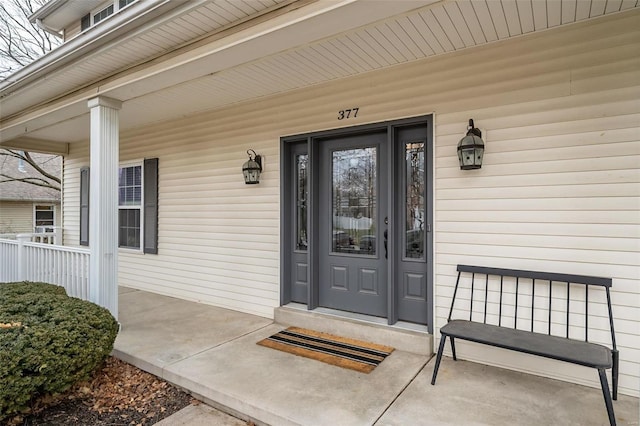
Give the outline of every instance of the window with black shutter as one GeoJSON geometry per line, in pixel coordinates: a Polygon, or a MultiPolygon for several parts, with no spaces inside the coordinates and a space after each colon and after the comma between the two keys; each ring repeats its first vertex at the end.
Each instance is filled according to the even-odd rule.
{"type": "MultiPolygon", "coordinates": [[[[119,168],[118,197],[118,247],[141,250],[145,253],[158,254],[158,158],[144,159],[142,164],[124,166],[119,168]]],[[[82,168],[80,182],[80,245],[89,245],[89,168],[82,168]]]]}

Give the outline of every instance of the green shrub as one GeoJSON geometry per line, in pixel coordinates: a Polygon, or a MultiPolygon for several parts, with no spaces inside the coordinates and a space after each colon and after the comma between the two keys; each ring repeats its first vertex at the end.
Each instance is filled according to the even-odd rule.
{"type": "Polygon", "coordinates": [[[38,395],[63,392],[79,381],[84,380],[104,361],[111,351],[118,329],[118,324],[108,310],[89,302],[67,296],[63,287],[41,283],[0,283],[0,420],[10,415],[26,410],[31,399],[38,395]]]}

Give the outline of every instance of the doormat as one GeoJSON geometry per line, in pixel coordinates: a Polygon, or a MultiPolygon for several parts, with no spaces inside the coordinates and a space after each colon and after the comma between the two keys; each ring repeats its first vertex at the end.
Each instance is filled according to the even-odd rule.
{"type": "Polygon", "coordinates": [[[364,373],[369,373],[387,357],[395,349],[390,347],[324,333],[295,327],[290,327],[284,330],[258,342],[257,344],[330,364],[364,373]]]}

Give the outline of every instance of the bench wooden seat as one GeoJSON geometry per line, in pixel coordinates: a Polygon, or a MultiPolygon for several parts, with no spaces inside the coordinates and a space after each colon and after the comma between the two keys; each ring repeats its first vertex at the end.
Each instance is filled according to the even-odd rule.
{"type": "Polygon", "coordinates": [[[453,320],[441,329],[441,335],[447,336],[517,351],[530,354],[582,365],[587,367],[608,369],[613,367],[613,361],[611,350],[604,346],[587,342],[508,328],[487,324],[473,322],[465,320],[453,320]]]}
{"type": "Polygon", "coordinates": [[[619,353],[616,348],[609,288],[613,281],[608,278],[464,265],[457,265],[458,275],[447,323],[440,329],[441,337],[431,384],[435,383],[447,336],[450,340],[453,358],[457,360],[454,341],[459,339],[571,363],[597,369],[610,423],[612,426],[616,424],[611,395],[606,374],[606,369],[612,369],[613,399],[617,399],[619,353]],[[588,341],[590,294],[595,294],[603,299],[598,303],[607,304],[612,348],[588,341]],[[452,319],[462,274],[470,274],[469,290],[464,301],[465,309],[455,311],[458,315],[462,311],[466,319],[452,319]],[[580,304],[584,310],[577,310],[577,317],[584,317],[584,324],[580,327],[584,333],[580,341],[570,334],[571,306],[580,304]],[[565,320],[563,337],[552,334],[552,328],[557,328],[558,312],[565,320]],[[576,300],[572,300],[570,291],[572,289],[581,291],[576,300]],[[505,293],[515,297],[515,303],[507,303],[505,293]],[[499,293],[499,299],[491,298],[490,293],[499,293]],[[515,326],[526,324],[526,330],[515,326]],[[596,291],[589,291],[589,287],[596,287],[596,291]],[[491,317],[498,323],[491,324],[491,317]]]}

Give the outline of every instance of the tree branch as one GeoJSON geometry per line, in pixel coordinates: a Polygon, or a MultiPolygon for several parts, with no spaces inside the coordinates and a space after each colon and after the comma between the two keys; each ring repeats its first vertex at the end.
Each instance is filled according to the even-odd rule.
{"type": "Polygon", "coordinates": [[[58,177],[47,172],[36,163],[31,156],[29,152],[24,152],[24,157],[25,159],[34,169],[47,178],[56,182],[61,185],[61,178],[58,177]]]}
{"type": "Polygon", "coordinates": [[[49,188],[60,191],[61,182],[61,178],[50,173],[43,169],[44,168],[33,159],[29,152],[18,151],[9,149],[0,150],[0,157],[12,157],[24,161],[33,167],[36,172],[43,176],[42,178],[36,177],[29,177],[19,178],[2,173],[0,175],[6,179],[0,181],[0,183],[3,182],[16,181],[49,188]],[[56,187],[55,183],[59,184],[56,187]]]}
{"type": "Polygon", "coordinates": [[[0,81],[10,77],[11,73],[32,62],[45,54],[60,43],[58,39],[42,30],[28,19],[36,9],[45,4],[48,0],[0,0],[0,65],[0,81]]]}
{"type": "Polygon", "coordinates": [[[48,188],[53,190],[60,191],[60,188],[53,185],[49,182],[43,179],[30,177],[24,178],[17,178],[7,175],[3,173],[0,173],[0,177],[5,178],[1,180],[0,179],[0,183],[9,182],[21,182],[37,186],[48,188]]]}

